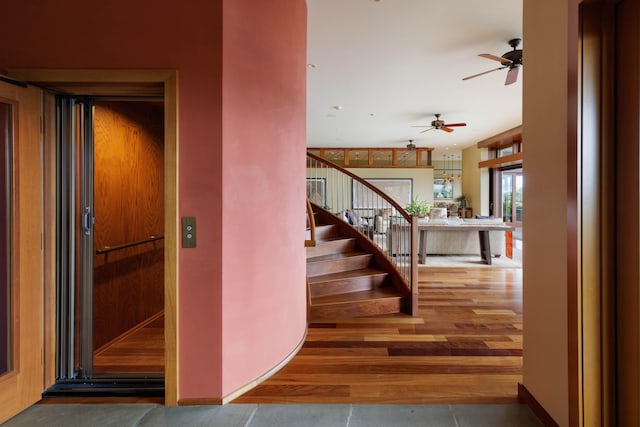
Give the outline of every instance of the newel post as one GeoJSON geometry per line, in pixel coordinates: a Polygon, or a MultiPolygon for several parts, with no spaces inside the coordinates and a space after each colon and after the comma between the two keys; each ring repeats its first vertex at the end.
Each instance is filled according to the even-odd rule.
{"type": "Polygon", "coordinates": [[[419,300],[418,283],[418,254],[419,250],[418,237],[419,232],[418,225],[418,217],[412,214],[411,219],[411,295],[411,313],[414,317],[418,315],[418,304],[419,300]]]}

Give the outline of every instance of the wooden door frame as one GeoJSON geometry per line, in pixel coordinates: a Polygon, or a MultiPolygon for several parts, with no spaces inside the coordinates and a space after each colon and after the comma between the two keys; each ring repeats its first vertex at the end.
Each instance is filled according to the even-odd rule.
{"type": "Polygon", "coordinates": [[[640,425],[640,270],[638,263],[640,252],[640,104],[638,96],[640,92],[640,31],[637,24],[640,19],[640,6],[637,1],[623,0],[607,0],[616,10],[616,26],[614,34],[616,41],[616,95],[615,100],[616,116],[614,124],[617,136],[616,145],[616,221],[619,225],[616,230],[616,345],[616,407],[617,425],[625,426],[640,425]]]}
{"type": "Polygon", "coordinates": [[[9,234],[11,254],[8,264],[12,291],[10,296],[13,322],[11,327],[12,357],[11,369],[0,377],[0,399],[2,406],[0,413],[0,423],[38,400],[42,391],[40,380],[43,373],[41,361],[43,348],[42,335],[44,326],[43,321],[41,288],[43,268],[42,263],[43,252],[41,245],[43,218],[41,199],[42,195],[41,140],[41,130],[39,124],[41,100],[40,91],[32,87],[22,88],[6,83],[0,90],[0,100],[13,106],[12,123],[12,151],[10,159],[11,167],[11,230],[9,234]]]}
{"type": "MultiPolygon", "coordinates": [[[[137,88],[158,84],[163,85],[165,127],[164,132],[164,232],[165,240],[164,271],[165,355],[165,405],[174,406],[178,404],[178,351],[177,347],[178,335],[177,325],[178,289],[178,103],[177,70],[79,70],[57,69],[10,69],[8,75],[19,80],[45,86],[52,85],[59,87],[70,86],[87,88],[91,91],[90,95],[117,95],[132,96],[138,94],[137,88]]],[[[44,387],[51,385],[55,378],[55,258],[52,243],[56,239],[49,239],[46,250],[44,298],[45,304],[45,370],[44,387]]],[[[45,235],[54,236],[55,224],[50,205],[45,207],[45,235]]],[[[49,156],[45,156],[45,164],[51,174],[52,153],[48,152],[49,156]]],[[[45,193],[51,195],[52,188],[47,188],[45,193]]]]}
{"type": "Polygon", "coordinates": [[[569,311],[577,332],[575,348],[570,348],[570,363],[576,368],[569,371],[576,377],[570,384],[575,384],[572,398],[576,403],[570,412],[570,425],[615,426],[615,374],[613,340],[615,335],[614,308],[614,229],[615,199],[611,190],[616,186],[614,157],[615,133],[612,124],[616,115],[613,107],[614,91],[613,64],[607,60],[613,49],[612,27],[613,23],[611,5],[601,1],[584,1],[579,5],[577,122],[576,179],[577,200],[576,243],[576,294],[569,299],[576,307],[569,311]]]}
{"type": "Polygon", "coordinates": [[[584,0],[580,2],[580,93],[578,97],[578,172],[591,188],[578,187],[578,204],[581,236],[578,242],[579,257],[575,293],[570,295],[569,319],[570,333],[575,329],[575,341],[570,342],[570,425],[637,425],[640,421],[640,367],[638,363],[640,343],[638,332],[640,328],[640,270],[637,263],[640,251],[640,128],[638,95],[640,88],[638,59],[640,55],[637,23],[640,18],[640,8],[636,2],[625,0],[584,0]],[[585,117],[584,111],[591,108],[597,111],[585,117]],[[590,157],[585,165],[585,155],[590,157]],[[597,197],[589,198],[596,191],[597,197]]]}

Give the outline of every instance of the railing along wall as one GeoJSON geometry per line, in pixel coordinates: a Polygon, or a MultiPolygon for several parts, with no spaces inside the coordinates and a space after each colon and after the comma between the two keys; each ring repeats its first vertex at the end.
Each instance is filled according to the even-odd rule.
{"type": "Polygon", "coordinates": [[[95,252],[96,255],[104,254],[115,251],[119,250],[152,242],[164,239],[163,234],[158,236],[151,236],[145,239],[140,240],[112,246],[105,246],[104,248],[98,249],[95,252]]]}
{"type": "Polygon", "coordinates": [[[408,214],[404,209],[389,196],[364,179],[337,165],[308,152],[307,157],[307,199],[312,203],[330,212],[349,223],[359,232],[380,248],[394,266],[412,294],[412,312],[417,313],[417,219],[408,214]]]}

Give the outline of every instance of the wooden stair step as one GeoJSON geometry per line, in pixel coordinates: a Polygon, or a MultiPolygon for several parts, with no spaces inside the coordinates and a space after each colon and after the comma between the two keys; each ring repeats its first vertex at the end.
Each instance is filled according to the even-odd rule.
{"type": "MultiPolygon", "coordinates": [[[[320,225],[316,224],[316,240],[325,240],[334,236],[339,236],[338,227],[332,224],[322,224],[320,225]]],[[[310,236],[310,232],[308,229],[307,234],[307,240],[310,236]]]]}
{"type": "Polygon", "coordinates": [[[356,242],[356,238],[348,238],[337,236],[332,236],[325,240],[316,239],[316,246],[307,248],[307,258],[313,258],[334,253],[338,253],[351,252],[355,250],[356,242]]]}
{"type": "Polygon", "coordinates": [[[365,255],[372,255],[368,253],[358,250],[352,250],[354,251],[326,254],[314,257],[307,257],[307,264],[311,263],[329,261],[333,260],[337,260],[350,257],[355,257],[365,255]]]}
{"type": "Polygon", "coordinates": [[[376,289],[356,292],[351,292],[315,298],[311,301],[314,306],[326,304],[341,304],[355,302],[365,300],[386,299],[384,298],[396,297],[400,298],[404,296],[400,291],[392,287],[384,287],[376,289]]]}
{"type": "Polygon", "coordinates": [[[381,270],[373,268],[364,268],[366,269],[353,270],[321,275],[309,278],[309,290],[311,298],[329,295],[375,289],[381,287],[385,284],[388,274],[381,270]]]}
{"type": "Polygon", "coordinates": [[[393,266],[383,258],[383,254],[376,248],[371,246],[370,241],[359,232],[343,224],[340,218],[318,209],[316,217],[316,235],[313,247],[307,247],[307,279],[309,295],[309,318],[313,321],[324,321],[341,318],[384,315],[405,312],[411,309],[411,294],[405,289],[395,287],[397,282],[402,282],[393,266]]]}
{"type": "Polygon", "coordinates": [[[324,255],[307,259],[307,276],[312,277],[344,271],[354,270],[366,268],[370,265],[373,258],[372,254],[356,251],[339,253],[324,255]]]}
{"type": "Polygon", "coordinates": [[[309,283],[325,282],[334,281],[340,281],[344,279],[359,278],[365,276],[374,276],[385,277],[389,274],[384,271],[377,268],[369,268],[371,267],[361,269],[342,272],[332,273],[323,275],[319,275],[309,279],[309,283]]]}
{"type": "Polygon", "coordinates": [[[335,318],[357,317],[364,316],[371,316],[401,312],[405,303],[406,296],[394,288],[388,287],[384,287],[366,291],[353,292],[336,295],[325,296],[311,299],[310,318],[313,321],[335,318]]]}
{"type": "Polygon", "coordinates": [[[331,235],[320,238],[317,238],[316,241],[322,243],[330,243],[338,241],[347,240],[355,240],[355,238],[353,237],[348,237],[340,235],[331,235]]]}

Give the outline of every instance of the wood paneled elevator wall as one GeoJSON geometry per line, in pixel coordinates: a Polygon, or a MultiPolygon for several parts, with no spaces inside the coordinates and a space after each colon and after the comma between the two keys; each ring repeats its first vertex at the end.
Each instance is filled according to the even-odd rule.
{"type": "Polygon", "coordinates": [[[99,350],[146,320],[162,314],[164,299],[164,243],[162,239],[114,250],[117,246],[142,241],[149,238],[162,236],[164,225],[163,196],[164,192],[163,161],[164,139],[163,104],[159,102],[96,100],[94,114],[94,240],[96,252],[94,256],[94,351],[99,350]],[[113,249],[105,253],[96,253],[109,248],[113,249]]]}

